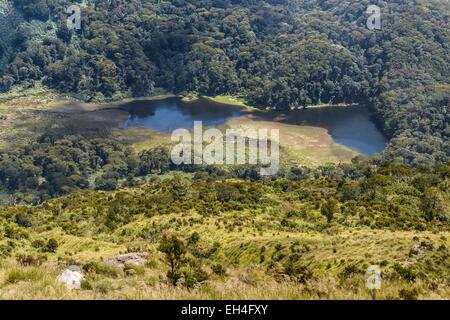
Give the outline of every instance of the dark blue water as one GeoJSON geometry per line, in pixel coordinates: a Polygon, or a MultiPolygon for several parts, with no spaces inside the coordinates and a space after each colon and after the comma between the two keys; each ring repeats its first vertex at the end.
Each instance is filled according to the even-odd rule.
{"type": "MultiPolygon", "coordinates": [[[[381,152],[385,148],[386,140],[371,120],[368,109],[358,106],[350,107],[335,107],[300,110],[284,112],[254,113],[262,120],[274,120],[285,123],[323,127],[327,129],[335,142],[346,146],[358,152],[368,156],[381,152]]],[[[131,126],[141,126],[161,132],[171,132],[179,128],[191,129],[196,121],[203,121],[203,126],[219,126],[225,124],[228,120],[243,115],[244,111],[238,107],[217,103],[204,99],[200,99],[193,102],[183,102],[178,97],[161,100],[138,100],[121,105],[121,109],[125,110],[130,113],[130,118],[124,123],[124,128],[131,126]]]]}
{"type": "Polygon", "coordinates": [[[189,129],[193,128],[194,121],[202,121],[204,126],[218,126],[222,125],[232,118],[241,116],[244,112],[240,108],[213,102],[205,99],[200,99],[193,102],[184,102],[180,99],[176,98],[163,99],[165,100],[147,101],[143,100],[139,101],[135,101],[122,105],[121,109],[128,111],[130,115],[129,119],[125,122],[124,127],[127,128],[134,125],[149,128],[161,132],[169,132],[181,128],[189,129]]]}
{"type": "Polygon", "coordinates": [[[349,106],[347,107],[334,107],[318,108],[292,111],[283,113],[281,112],[271,112],[269,117],[273,117],[282,118],[281,122],[292,124],[316,126],[326,128],[335,142],[341,144],[367,156],[371,156],[376,153],[380,153],[385,148],[387,141],[375,124],[371,119],[369,111],[365,107],[359,106],[349,106]]]}

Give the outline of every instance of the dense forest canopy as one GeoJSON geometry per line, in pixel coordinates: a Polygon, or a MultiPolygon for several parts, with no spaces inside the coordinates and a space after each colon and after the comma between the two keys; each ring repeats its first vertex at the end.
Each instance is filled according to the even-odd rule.
{"type": "Polygon", "coordinates": [[[322,103],[365,103],[371,106],[384,133],[392,140],[385,152],[386,158],[413,164],[448,161],[450,155],[449,76],[449,1],[395,0],[390,1],[316,0],[187,0],[151,1],[89,0],[82,3],[82,29],[69,31],[66,25],[66,9],[75,1],[37,0],[2,1],[3,7],[12,2],[11,10],[3,10],[2,20],[14,14],[14,31],[0,46],[0,89],[7,90],[17,83],[28,86],[41,79],[47,86],[64,92],[77,93],[86,100],[131,96],[149,95],[161,89],[178,93],[196,93],[206,95],[232,94],[242,96],[254,105],[284,109],[322,103]],[[382,30],[371,30],[366,27],[369,4],[379,5],[382,11],[382,30]]]}

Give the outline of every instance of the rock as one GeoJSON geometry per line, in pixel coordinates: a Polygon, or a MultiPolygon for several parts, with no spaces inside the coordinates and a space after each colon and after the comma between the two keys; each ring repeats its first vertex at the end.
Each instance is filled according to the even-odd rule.
{"type": "Polygon", "coordinates": [[[77,266],[70,266],[58,277],[58,281],[62,282],[67,288],[72,289],[77,289],[77,290],[81,288],[81,283],[84,278],[79,267],[77,266]]]}
{"type": "Polygon", "coordinates": [[[415,244],[411,246],[409,253],[410,256],[419,254],[421,252],[421,248],[420,245],[416,244],[415,244]]]}
{"type": "Polygon", "coordinates": [[[147,259],[148,253],[140,252],[142,253],[130,253],[122,255],[117,256],[106,260],[106,264],[108,264],[115,267],[123,267],[128,264],[140,265],[144,265],[146,263],[147,259]]]}
{"type": "Polygon", "coordinates": [[[66,268],[69,270],[75,272],[81,273],[81,268],[78,266],[74,265],[70,265],[70,266],[66,268]]]}
{"type": "Polygon", "coordinates": [[[420,244],[413,244],[410,248],[409,252],[409,256],[411,257],[415,255],[419,255],[421,256],[425,255],[427,250],[432,250],[432,245],[431,245],[427,243],[423,242],[420,244]]]}

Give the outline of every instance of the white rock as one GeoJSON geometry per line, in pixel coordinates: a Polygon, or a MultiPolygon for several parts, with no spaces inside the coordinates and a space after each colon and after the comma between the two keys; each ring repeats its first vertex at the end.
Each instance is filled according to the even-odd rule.
{"type": "Polygon", "coordinates": [[[80,289],[81,287],[81,282],[84,278],[80,271],[73,271],[69,269],[67,269],[58,277],[58,281],[59,281],[65,284],[67,288],[72,289],[80,289]]]}

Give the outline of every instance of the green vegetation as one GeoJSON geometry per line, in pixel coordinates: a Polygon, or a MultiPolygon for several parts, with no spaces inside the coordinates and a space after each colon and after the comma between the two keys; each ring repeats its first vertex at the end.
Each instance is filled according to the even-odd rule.
{"type": "MultiPolygon", "coordinates": [[[[0,0],[0,16],[9,24],[0,28],[0,90],[4,91],[0,96],[0,299],[53,299],[57,298],[118,299],[371,299],[374,293],[365,288],[367,266],[380,265],[382,272],[382,289],[375,294],[380,299],[449,299],[450,259],[450,149],[448,1],[395,0],[374,2],[382,7],[383,28],[372,32],[365,27],[368,1],[326,0],[220,0],[118,1],[90,0],[82,10],[82,31],[67,31],[65,10],[73,0],[0,0]],[[248,108],[287,110],[314,106],[366,104],[390,142],[383,154],[371,158],[353,157],[355,153],[330,143],[323,130],[314,130],[315,145],[302,128],[282,133],[282,168],[276,177],[261,177],[257,165],[222,166],[174,165],[169,156],[165,136],[136,128],[123,130],[118,127],[128,115],[113,105],[97,106],[78,102],[117,100],[126,97],[156,95],[170,92],[192,99],[199,96],[248,108]],[[85,277],[79,290],[69,290],[55,280],[69,263],[80,266],[85,277]],[[108,260],[124,253],[143,254],[145,263],[116,265],[108,260]]],[[[226,125],[269,126],[269,121],[254,123],[244,116],[226,125]]]]}
{"type": "Polygon", "coordinates": [[[370,31],[366,27],[368,1],[316,0],[284,1],[262,0],[175,0],[160,2],[135,0],[131,1],[89,1],[82,9],[82,31],[67,31],[65,10],[73,1],[38,0],[34,1],[13,0],[15,11],[26,22],[18,23],[13,33],[14,39],[3,43],[0,52],[7,63],[0,69],[0,88],[7,90],[16,84],[28,87],[40,79],[51,88],[90,100],[155,94],[164,91],[212,96],[233,95],[243,97],[251,105],[285,110],[312,105],[348,103],[369,103],[384,133],[392,140],[385,153],[387,159],[416,165],[425,162],[445,162],[449,160],[449,56],[447,24],[449,1],[414,1],[396,0],[378,3],[382,10],[383,26],[380,32],[370,31]],[[26,23],[33,23],[35,28],[25,28],[26,23]],[[45,25],[47,30],[35,31],[45,25]]]}
{"type": "Polygon", "coordinates": [[[368,166],[360,169],[368,176],[353,181],[327,178],[299,180],[299,176],[255,182],[232,179],[214,178],[197,180],[181,175],[153,179],[140,187],[111,192],[84,191],[48,201],[38,206],[16,206],[0,210],[0,253],[4,262],[0,266],[1,297],[30,298],[56,297],[64,291],[55,281],[57,273],[70,263],[81,265],[87,277],[80,291],[68,293],[70,297],[147,298],[210,298],[225,297],[306,299],[313,298],[370,298],[370,293],[365,287],[365,269],[375,263],[383,268],[383,288],[377,296],[385,299],[448,298],[450,217],[448,191],[450,165],[418,170],[401,166],[383,165],[378,167],[368,166]],[[124,252],[148,252],[147,264],[140,266],[125,265],[121,267],[107,265],[107,259],[124,252]],[[430,201],[434,202],[432,218],[420,209],[430,201]],[[51,286],[53,291],[37,291],[44,286],[51,286]],[[232,290],[237,287],[249,288],[239,293],[232,290]],[[48,279],[48,275],[38,270],[47,270],[54,280],[48,279]],[[432,200],[426,195],[429,191],[435,195],[432,200]]]}

